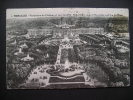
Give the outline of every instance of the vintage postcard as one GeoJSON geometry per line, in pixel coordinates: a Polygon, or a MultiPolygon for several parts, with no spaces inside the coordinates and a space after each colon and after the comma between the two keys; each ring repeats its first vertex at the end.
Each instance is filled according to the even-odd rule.
{"type": "Polygon", "coordinates": [[[128,26],[129,20],[129,13],[128,9],[122,8],[34,8],[30,9],[24,8],[22,9],[7,9],[6,12],[6,81],[7,89],[54,89],[87,88],[110,87],[125,87],[130,86],[130,49],[129,30],[128,26]]]}

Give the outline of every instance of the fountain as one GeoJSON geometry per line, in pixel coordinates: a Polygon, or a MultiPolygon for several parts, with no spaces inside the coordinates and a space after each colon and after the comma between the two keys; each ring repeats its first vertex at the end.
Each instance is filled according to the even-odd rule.
{"type": "Polygon", "coordinates": [[[19,51],[19,53],[22,53],[22,48],[20,48],[19,51]]]}
{"type": "Polygon", "coordinates": [[[46,56],[48,59],[49,56],[48,52],[46,56]]]}
{"type": "Polygon", "coordinates": [[[68,59],[66,59],[65,64],[65,69],[68,69],[70,67],[70,63],[68,59]]]}
{"type": "Polygon", "coordinates": [[[46,58],[49,58],[49,54],[47,52],[47,54],[42,57],[46,58]]]}
{"type": "Polygon", "coordinates": [[[19,48],[19,51],[13,54],[16,55],[23,54],[22,49],[23,48],[19,48]]]}
{"type": "Polygon", "coordinates": [[[31,58],[28,53],[27,56],[28,59],[31,58]]]}
{"type": "Polygon", "coordinates": [[[29,56],[31,55],[27,54],[28,55],[20,60],[27,61],[31,61],[35,59],[29,56]]]}

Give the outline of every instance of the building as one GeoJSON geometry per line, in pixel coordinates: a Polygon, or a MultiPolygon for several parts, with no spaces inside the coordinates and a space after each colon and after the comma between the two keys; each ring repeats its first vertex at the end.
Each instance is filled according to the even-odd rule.
{"type": "Polygon", "coordinates": [[[73,28],[71,29],[53,29],[53,37],[56,38],[64,38],[64,35],[68,34],[68,37],[71,38],[75,38],[79,37],[79,34],[104,34],[105,33],[104,28],[79,28],[75,29],[73,28]]]}
{"type": "Polygon", "coordinates": [[[48,35],[52,33],[52,29],[48,28],[49,29],[28,29],[27,35],[28,33],[29,37],[36,38],[37,36],[44,35],[42,36],[48,35]]]}

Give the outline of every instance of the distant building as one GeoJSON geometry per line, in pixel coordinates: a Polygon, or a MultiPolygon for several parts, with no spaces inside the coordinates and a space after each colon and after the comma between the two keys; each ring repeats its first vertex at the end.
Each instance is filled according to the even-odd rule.
{"type": "Polygon", "coordinates": [[[29,37],[35,38],[35,37],[40,35],[44,35],[44,36],[52,33],[52,29],[48,28],[49,29],[28,29],[28,33],[27,33],[29,37]]]}
{"type": "Polygon", "coordinates": [[[104,28],[79,28],[75,29],[66,29],[68,30],[62,29],[54,29],[53,32],[53,37],[56,38],[64,38],[64,35],[68,34],[68,37],[71,38],[76,38],[80,35],[78,34],[101,34],[105,33],[104,30],[104,28]]]}
{"type": "Polygon", "coordinates": [[[120,37],[125,37],[129,38],[129,33],[118,33],[120,37]]]}
{"type": "Polygon", "coordinates": [[[66,28],[66,29],[76,26],[74,25],[70,25],[65,23],[65,24],[60,25],[56,25],[56,27],[61,28],[66,28]]]}

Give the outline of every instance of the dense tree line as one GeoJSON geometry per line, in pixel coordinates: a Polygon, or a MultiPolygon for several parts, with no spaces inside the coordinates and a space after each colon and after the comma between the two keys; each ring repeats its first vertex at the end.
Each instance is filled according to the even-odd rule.
{"type": "Polygon", "coordinates": [[[109,18],[108,23],[106,27],[108,32],[122,33],[128,32],[128,18],[123,16],[119,17],[117,17],[109,18]]]}

